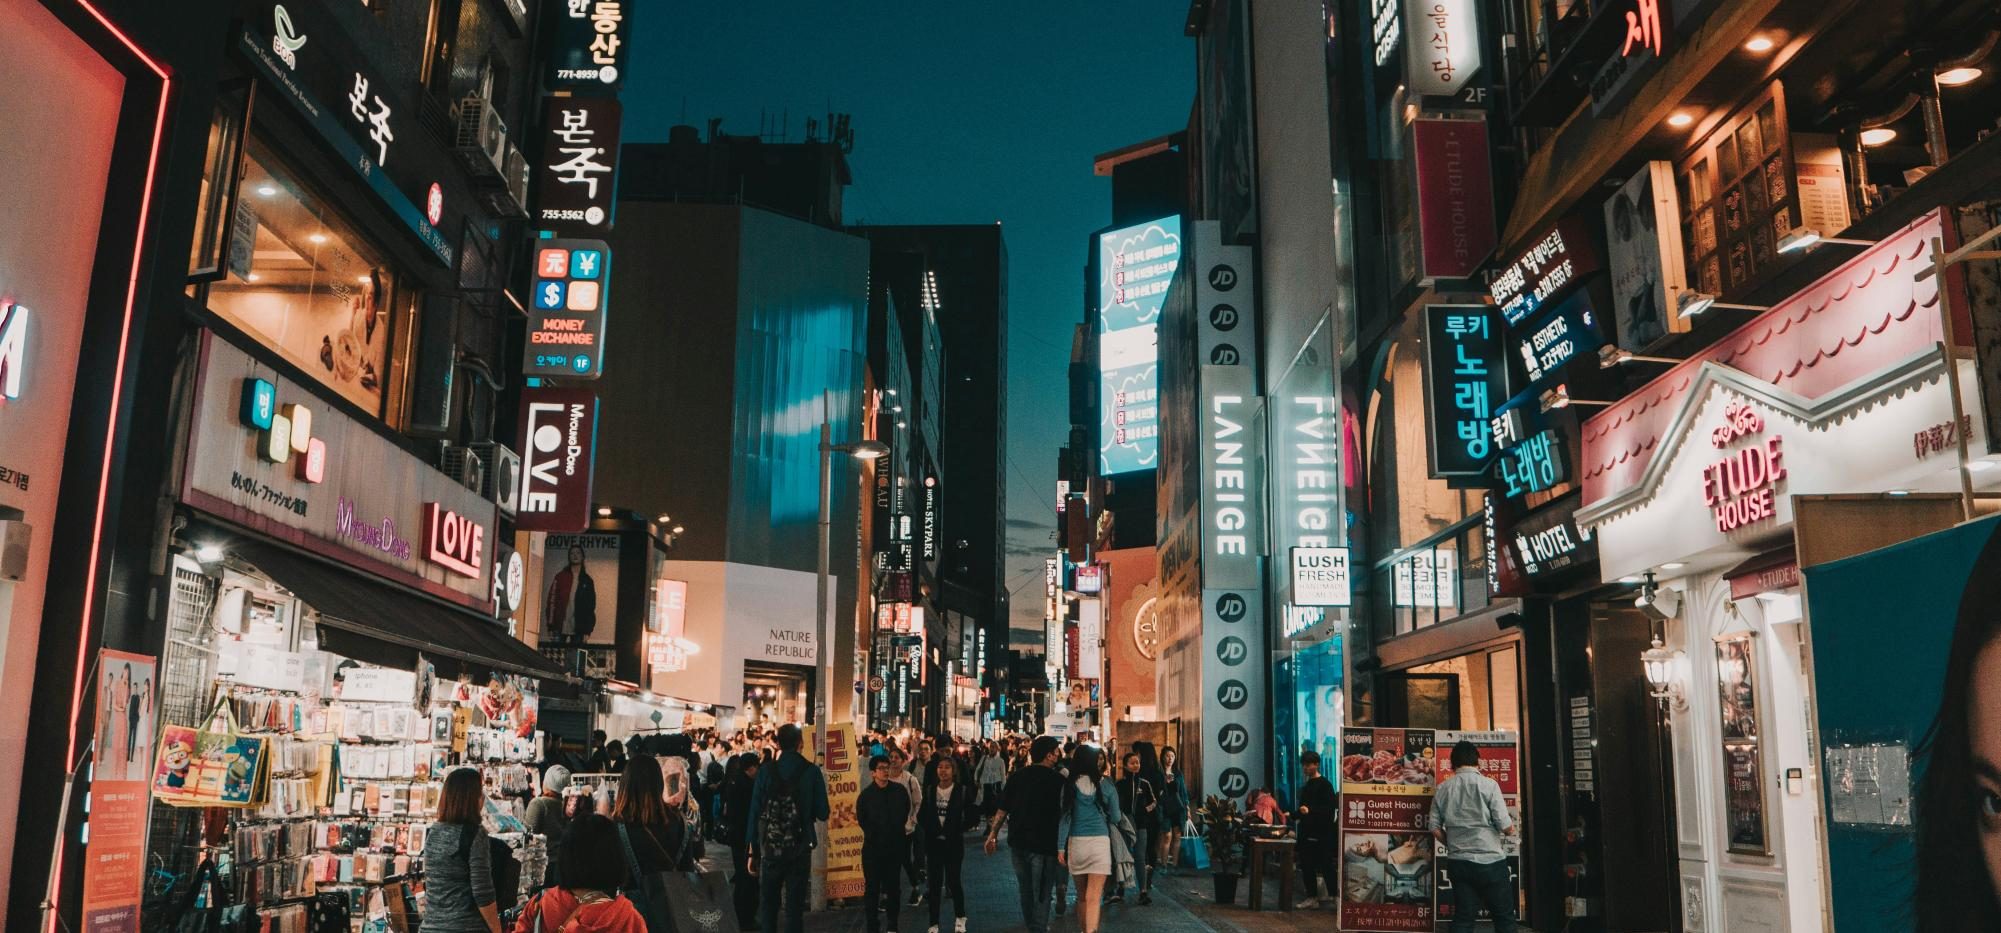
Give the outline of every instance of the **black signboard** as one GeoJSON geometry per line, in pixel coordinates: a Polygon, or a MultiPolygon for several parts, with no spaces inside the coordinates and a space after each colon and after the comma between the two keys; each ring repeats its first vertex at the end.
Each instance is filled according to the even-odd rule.
{"type": "Polygon", "coordinates": [[[1511,325],[1519,323],[1541,308],[1570,292],[1584,279],[1603,267],[1589,222],[1580,215],[1565,218],[1502,266],[1490,285],[1490,295],[1511,325]]]}
{"type": "Polygon", "coordinates": [[[1426,385],[1431,477],[1485,477],[1494,451],[1491,418],[1507,396],[1500,323],[1495,307],[1484,305],[1427,305],[1425,312],[1427,362],[1426,385]]]}
{"type": "Polygon", "coordinates": [[[535,241],[534,266],[528,310],[529,318],[522,371],[524,375],[595,379],[602,376],[606,311],[608,306],[610,250],[603,240],[546,239],[535,241]]]}
{"type": "Polygon", "coordinates": [[[632,33],[631,17],[638,0],[550,0],[546,21],[551,33],[551,45],[543,83],[549,90],[568,90],[589,94],[616,94],[622,83],[630,56],[628,45],[632,33]]]}
{"type": "Polygon", "coordinates": [[[1552,507],[1535,513],[1515,522],[1505,532],[1507,547],[1520,570],[1531,578],[1542,577],[1595,561],[1597,557],[1596,541],[1575,523],[1573,510],[1566,507],[1552,507]]]}
{"type": "Polygon", "coordinates": [[[1522,392],[1533,392],[1560,380],[1564,366],[1580,356],[1594,353],[1603,343],[1589,290],[1576,293],[1549,311],[1538,314],[1511,328],[1509,343],[1525,377],[1522,392]]]}
{"type": "Polygon", "coordinates": [[[402,95],[394,76],[376,72],[322,4],[294,2],[290,4],[258,2],[247,12],[237,44],[240,51],[266,79],[273,94],[286,100],[443,263],[455,265],[455,252],[428,210],[428,194],[439,179],[421,173],[417,159],[405,157],[401,148],[421,138],[415,106],[402,95]]]}
{"type": "Polygon", "coordinates": [[[568,235],[591,236],[610,230],[613,223],[621,118],[620,102],[611,98],[551,97],[544,101],[544,125],[547,133],[541,159],[536,168],[535,203],[530,216],[535,227],[568,235]]]}

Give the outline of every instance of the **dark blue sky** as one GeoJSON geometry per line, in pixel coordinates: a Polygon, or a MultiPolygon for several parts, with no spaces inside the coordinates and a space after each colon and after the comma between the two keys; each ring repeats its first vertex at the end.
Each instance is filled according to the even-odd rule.
{"type": "Polygon", "coordinates": [[[1087,233],[1109,222],[1109,180],[1092,175],[1093,155],[1185,127],[1193,92],[1193,44],[1182,33],[1186,0],[738,0],[642,0],[633,69],[624,92],[626,141],[664,140],[671,124],[723,117],[726,132],[756,133],[763,113],[776,120],[789,109],[792,138],[800,138],[806,118],[830,111],[852,113],[854,183],[844,207],[847,223],[1003,223],[1010,255],[1008,586],[1015,589],[1015,625],[1039,627],[1041,558],[1053,548],[1054,454],[1066,437],[1066,375],[1071,329],[1080,320],[1087,233]]]}

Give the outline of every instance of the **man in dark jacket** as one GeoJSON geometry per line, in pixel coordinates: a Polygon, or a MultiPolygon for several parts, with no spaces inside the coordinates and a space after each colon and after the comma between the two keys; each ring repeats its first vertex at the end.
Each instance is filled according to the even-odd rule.
{"type": "MultiPolygon", "coordinates": [[[[1152,903],[1150,894],[1152,870],[1157,863],[1159,820],[1159,792],[1153,782],[1142,773],[1142,758],[1137,752],[1127,751],[1122,760],[1122,775],[1117,781],[1118,798],[1125,816],[1131,820],[1136,831],[1133,853],[1139,890],[1137,903],[1143,905],[1152,903]]],[[[1113,892],[1111,899],[1113,903],[1123,902],[1125,891],[1121,888],[1113,892]]]]}
{"type": "Polygon", "coordinates": [[[751,851],[746,867],[761,880],[761,924],[763,933],[781,933],[781,895],[783,900],[783,933],[801,933],[813,858],[812,851],[819,843],[815,823],[827,820],[830,814],[824,773],[798,753],[803,737],[798,725],[789,723],[779,728],[776,738],[780,753],[774,764],[761,768],[753,789],[746,835],[751,851]],[[788,851],[766,851],[767,836],[786,836],[799,841],[788,851]],[[794,811],[798,825],[780,825],[779,812],[794,811]]]}
{"type": "Polygon", "coordinates": [[[1317,905],[1319,896],[1316,878],[1323,879],[1330,899],[1338,896],[1334,871],[1334,857],[1338,844],[1336,837],[1339,809],[1337,792],[1330,780],[1322,775],[1320,755],[1309,749],[1300,756],[1304,782],[1300,787],[1297,823],[1300,867],[1304,882],[1304,897],[1299,906],[1312,907],[1317,905]]]}
{"type": "Polygon", "coordinates": [[[905,827],[913,803],[903,784],[892,779],[892,765],[886,756],[875,756],[870,763],[872,782],[860,791],[855,804],[856,818],[863,835],[863,870],[865,881],[865,916],[868,933],[879,933],[879,910],[886,902],[889,933],[896,933],[900,908],[898,892],[899,876],[903,868],[906,842],[905,827]]]}

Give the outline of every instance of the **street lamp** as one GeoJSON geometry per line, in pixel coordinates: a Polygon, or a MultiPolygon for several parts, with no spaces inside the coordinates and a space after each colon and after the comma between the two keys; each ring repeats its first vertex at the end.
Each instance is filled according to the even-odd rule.
{"type": "Polygon", "coordinates": [[[1685,693],[1678,675],[1682,654],[1665,646],[1658,634],[1652,639],[1651,646],[1641,653],[1643,671],[1650,688],[1649,696],[1661,702],[1662,706],[1678,711],[1684,711],[1688,708],[1685,693]]]}
{"type": "Polygon", "coordinates": [[[828,617],[828,581],[830,573],[831,485],[833,453],[846,453],[860,461],[873,461],[889,454],[890,448],[879,440],[867,439],[851,443],[836,444],[832,442],[827,396],[823,396],[823,417],[819,441],[820,464],[818,546],[816,590],[816,619],[824,634],[817,669],[819,685],[816,721],[823,731],[830,725],[833,667],[836,648],[834,633],[836,629],[828,617]]]}
{"type": "Polygon", "coordinates": [[[1750,311],[1762,311],[1769,310],[1769,306],[1737,304],[1720,302],[1715,295],[1690,290],[1682,292],[1677,300],[1679,317],[1685,319],[1692,318],[1712,308],[1717,308],[1750,311]]]}

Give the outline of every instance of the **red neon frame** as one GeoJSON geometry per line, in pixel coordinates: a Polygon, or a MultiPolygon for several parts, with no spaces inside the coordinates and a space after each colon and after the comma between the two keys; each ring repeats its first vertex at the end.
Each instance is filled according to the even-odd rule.
{"type": "MultiPolygon", "coordinates": [[[[102,552],[105,515],[115,443],[119,425],[123,384],[153,195],[164,136],[172,81],[170,74],[89,0],[75,0],[76,4],[161,80],[156,118],[140,202],[130,274],[120,334],[93,525],[82,611],[83,631],[79,634],[65,765],[75,760],[78,719],[83,698],[85,662],[90,641],[86,629],[94,611],[102,552]]],[[[61,892],[62,867],[67,846],[66,833],[59,833],[49,890],[61,892]]],[[[50,912],[46,930],[54,933],[60,920],[60,909],[50,912]]]]}

